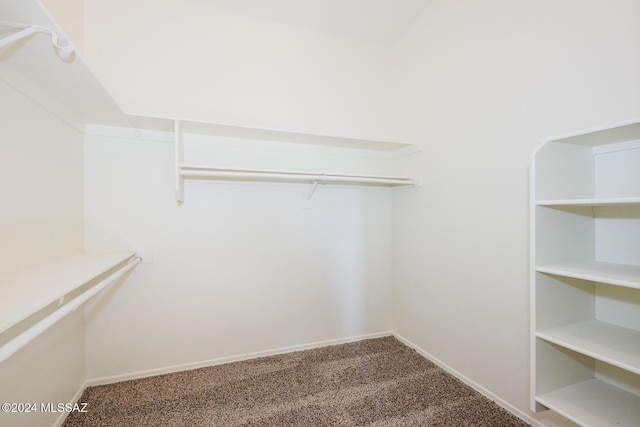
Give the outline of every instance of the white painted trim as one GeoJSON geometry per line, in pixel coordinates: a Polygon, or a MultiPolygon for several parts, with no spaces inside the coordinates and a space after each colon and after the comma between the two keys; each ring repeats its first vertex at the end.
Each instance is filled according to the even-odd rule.
{"type": "Polygon", "coordinates": [[[89,380],[85,383],[85,387],[109,384],[124,381],[149,377],[213,366],[229,363],[300,351],[317,348],[348,343],[369,339],[378,338],[395,335],[390,331],[344,338],[317,342],[274,349],[237,355],[233,356],[211,359],[198,362],[184,364],[161,368],[135,372],[107,377],[97,378],[89,380]]]}
{"type": "Polygon", "coordinates": [[[496,403],[515,416],[534,426],[544,427],[545,426],[526,413],[512,405],[475,382],[450,366],[446,364],[421,348],[400,335],[394,332],[393,336],[407,346],[412,348],[424,357],[457,378],[483,395],[496,403]]]}
{"type": "Polygon", "coordinates": [[[536,305],[536,271],[535,267],[536,263],[536,210],[537,206],[536,199],[536,153],[547,143],[542,143],[530,157],[529,174],[529,193],[528,198],[529,204],[528,208],[529,212],[529,263],[528,267],[529,271],[529,281],[528,285],[530,318],[529,321],[529,406],[530,410],[535,412],[538,405],[535,398],[536,394],[537,384],[536,368],[537,364],[536,345],[536,324],[537,320],[536,305]]]}
{"type": "MultiPolygon", "coordinates": [[[[78,401],[87,387],[86,383],[80,387],[69,401],[63,403],[74,403],[78,401]]],[[[56,421],[53,425],[53,427],[61,427],[68,416],[69,412],[64,411],[66,412],[61,412],[56,421]]]]}

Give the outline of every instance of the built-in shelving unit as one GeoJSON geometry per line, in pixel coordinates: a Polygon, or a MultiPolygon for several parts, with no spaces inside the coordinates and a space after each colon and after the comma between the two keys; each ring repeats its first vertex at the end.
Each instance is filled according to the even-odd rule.
{"type": "Polygon", "coordinates": [[[531,408],[536,411],[551,409],[583,426],[640,426],[640,122],[634,121],[617,126],[546,140],[534,154],[531,167],[531,257],[531,408]]]}

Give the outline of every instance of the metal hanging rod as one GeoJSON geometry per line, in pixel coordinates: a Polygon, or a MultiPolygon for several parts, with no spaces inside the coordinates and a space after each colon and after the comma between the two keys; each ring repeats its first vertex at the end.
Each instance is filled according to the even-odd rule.
{"type": "Polygon", "coordinates": [[[186,178],[209,178],[232,179],[275,180],[280,181],[329,183],[385,185],[398,186],[409,186],[418,184],[414,178],[404,177],[394,177],[355,175],[324,174],[297,172],[292,172],[273,170],[251,170],[229,169],[182,165],[180,167],[180,174],[186,178]]]}

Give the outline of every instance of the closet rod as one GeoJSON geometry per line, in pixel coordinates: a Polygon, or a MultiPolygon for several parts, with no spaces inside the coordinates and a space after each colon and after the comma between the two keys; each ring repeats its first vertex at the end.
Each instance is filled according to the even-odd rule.
{"type": "Polygon", "coordinates": [[[61,307],[0,347],[0,364],[6,360],[21,349],[38,336],[63,318],[74,311],[91,298],[108,286],[112,284],[138,264],[143,258],[137,257],[114,273],[61,307]]]}
{"type": "Polygon", "coordinates": [[[9,45],[34,34],[42,32],[39,28],[35,27],[28,27],[23,29],[4,38],[0,39],[0,48],[9,45]]]}
{"type": "Polygon", "coordinates": [[[416,185],[416,179],[400,177],[399,178],[349,175],[317,174],[307,173],[291,173],[276,171],[248,171],[231,170],[208,168],[182,167],[180,173],[184,178],[212,178],[245,179],[279,180],[290,181],[307,181],[325,183],[333,182],[336,183],[349,183],[391,185],[416,185]]]}
{"type": "Polygon", "coordinates": [[[61,59],[69,59],[74,50],[74,47],[71,42],[58,35],[56,31],[50,28],[13,22],[2,20],[0,20],[0,26],[1,26],[20,30],[15,33],[0,39],[0,48],[2,48],[38,33],[49,35],[51,36],[51,41],[61,59]]]}

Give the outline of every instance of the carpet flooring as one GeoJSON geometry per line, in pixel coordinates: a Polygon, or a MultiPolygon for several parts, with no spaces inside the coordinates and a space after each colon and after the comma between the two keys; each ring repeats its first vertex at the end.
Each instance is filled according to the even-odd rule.
{"type": "Polygon", "coordinates": [[[528,425],[392,337],[386,337],[332,346],[112,384],[87,388],[78,402],[87,402],[87,413],[71,413],[63,427],[99,426],[112,427],[160,426],[167,427],[234,426],[319,426],[450,426],[523,427],[528,425]]]}

